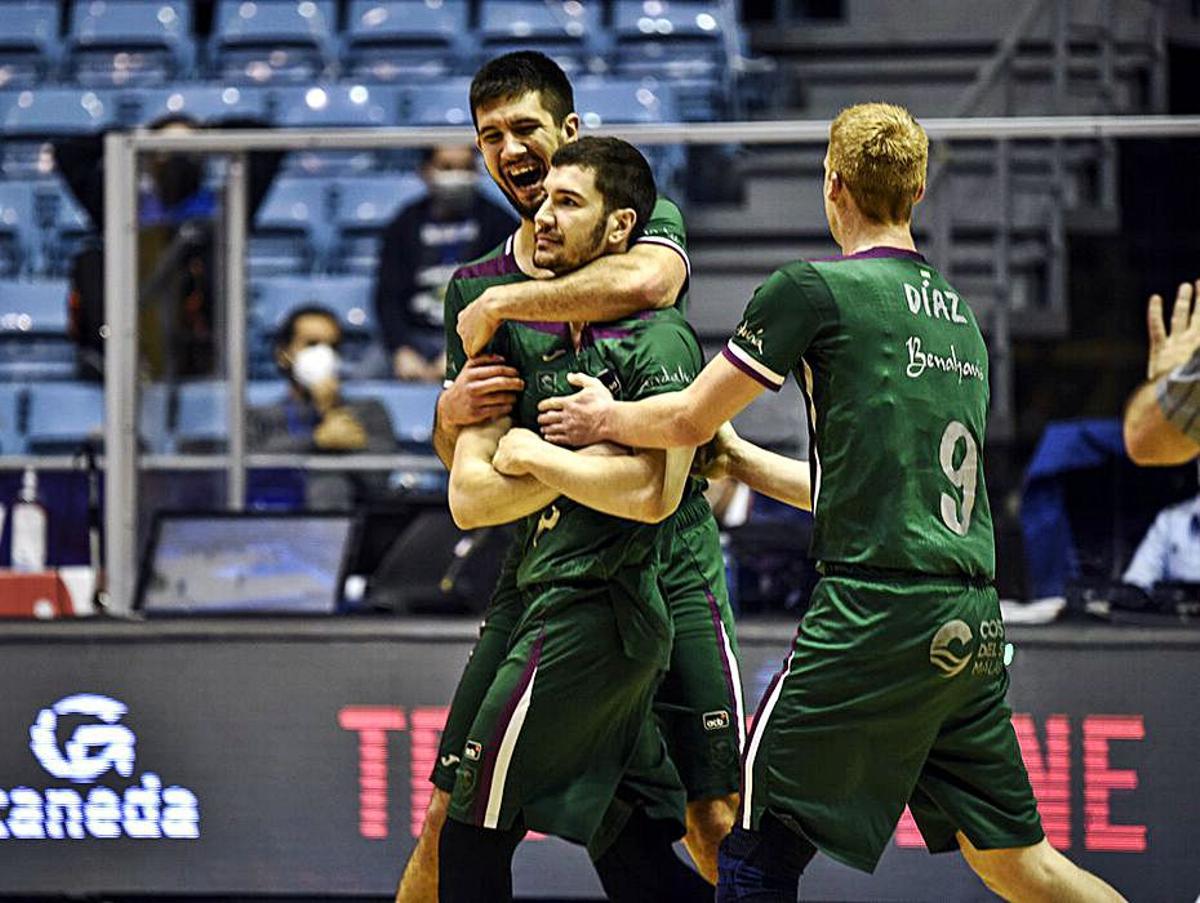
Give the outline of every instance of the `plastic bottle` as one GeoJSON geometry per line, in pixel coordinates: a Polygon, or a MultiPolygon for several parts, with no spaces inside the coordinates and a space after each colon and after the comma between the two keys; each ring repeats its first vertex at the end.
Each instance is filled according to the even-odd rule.
{"type": "Polygon", "coordinates": [[[47,511],[37,498],[37,474],[32,468],[27,468],[23,474],[21,491],[11,510],[11,528],[12,532],[11,555],[13,569],[22,572],[42,572],[46,567],[47,511]]]}

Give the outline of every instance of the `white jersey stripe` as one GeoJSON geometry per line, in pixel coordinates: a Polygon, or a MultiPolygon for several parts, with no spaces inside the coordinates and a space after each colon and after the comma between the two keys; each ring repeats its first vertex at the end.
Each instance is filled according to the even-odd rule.
{"type": "Polygon", "coordinates": [[[731,642],[723,622],[719,621],[721,637],[733,687],[735,710],[733,714],[738,726],[738,748],[739,756],[745,751],[746,737],[745,714],[743,694],[740,672],[737,658],[733,651],[731,642]]]}
{"type": "Polygon", "coordinates": [[[678,253],[682,258],[685,265],[687,275],[690,279],[691,273],[691,268],[690,259],[685,249],[676,242],[664,236],[642,236],[635,243],[659,244],[670,248],[678,253]]]}
{"type": "Polygon", "coordinates": [[[743,822],[742,827],[746,830],[751,830],[752,822],[755,762],[763,736],[773,710],[779,699],[792,662],[792,654],[789,654],[787,661],[769,696],[754,723],[744,763],[744,784],[742,804],[743,808],[743,822]]]}
{"type": "Polygon", "coordinates": [[[743,349],[731,340],[727,344],[728,351],[740,362],[744,364],[776,387],[782,387],[786,381],[786,376],[777,373],[751,356],[743,349]]]}
{"type": "Polygon", "coordinates": [[[539,665],[535,666],[527,685],[515,708],[506,728],[498,751],[484,818],[483,827],[491,829],[497,828],[502,805],[507,774],[516,745],[528,711],[539,665]]]}

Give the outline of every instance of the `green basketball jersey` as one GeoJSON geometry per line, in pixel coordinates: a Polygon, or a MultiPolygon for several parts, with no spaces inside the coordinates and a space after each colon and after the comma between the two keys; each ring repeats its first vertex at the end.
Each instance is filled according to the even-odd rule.
{"type": "Polygon", "coordinates": [[[980,578],[994,577],[994,543],[982,458],[989,395],[987,350],[976,320],[966,302],[919,253],[899,249],[877,248],[849,257],[791,263],[777,271],[757,290],[724,353],[728,360],[769,389],[778,390],[792,370],[808,402],[814,521],[812,556],[820,561],[933,574],[960,574],[980,578]]]}
{"type": "MultiPolygon", "coordinates": [[[[453,381],[465,363],[466,356],[456,330],[458,313],[491,286],[524,281],[530,278],[519,269],[513,251],[513,236],[482,257],[465,265],[457,270],[449,283],[444,303],[446,346],[446,382],[453,381]]],[[[682,215],[677,206],[667,198],[659,197],[638,243],[656,244],[671,248],[681,255],[690,278],[690,263],[686,250],[686,232],[682,215]]],[[[682,313],[686,314],[687,288],[686,283],[674,306],[682,313]]]]}

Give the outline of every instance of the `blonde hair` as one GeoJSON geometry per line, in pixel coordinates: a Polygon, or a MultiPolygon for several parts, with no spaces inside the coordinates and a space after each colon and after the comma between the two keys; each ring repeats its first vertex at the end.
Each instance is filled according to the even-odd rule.
{"type": "Polygon", "coordinates": [[[928,138],[924,130],[905,108],[885,103],[867,103],[844,109],[833,122],[830,129],[829,165],[831,172],[836,172],[865,216],[881,223],[908,223],[917,195],[925,181],[928,158],[928,138]]]}

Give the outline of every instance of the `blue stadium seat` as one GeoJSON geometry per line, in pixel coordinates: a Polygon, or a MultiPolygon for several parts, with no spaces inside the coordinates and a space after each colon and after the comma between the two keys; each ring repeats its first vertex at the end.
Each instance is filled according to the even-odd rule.
{"type": "Polygon", "coordinates": [[[40,234],[35,214],[35,189],[32,184],[21,182],[0,182],[0,276],[11,277],[35,270],[41,253],[40,234]]]}
{"type": "Polygon", "coordinates": [[[401,209],[423,197],[427,190],[424,181],[414,174],[380,175],[372,178],[339,180],[334,186],[334,222],[339,234],[334,262],[338,271],[373,275],[377,269],[379,237],[382,232],[401,209]]]}
{"type": "Polygon", "coordinates": [[[392,381],[363,381],[345,383],[342,388],[343,396],[349,400],[373,399],[382,403],[389,413],[395,438],[407,450],[427,450],[431,440],[435,406],[441,387],[437,384],[400,383],[392,381]]]}
{"type": "Polygon", "coordinates": [[[102,437],[105,411],[103,387],[93,384],[65,383],[38,383],[29,386],[26,445],[29,452],[42,454],[71,453],[85,440],[102,437]]]}
{"type": "Polygon", "coordinates": [[[271,338],[288,314],[297,307],[306,304],[316,304],[329,308],[338,315],[344,335],[353,338],[366,337],[375,327],[373,308],[371,301],[372,282],[369,278],[357,276],[293,277],[278,277],[256,279],[251,286],[251,314],[255,326],[271,338]]]}
{"type": "Polygon", "coordinates": [[[349,10],[348,26],[344,38],[343,58],[346,71],[352,76],[387,82],[441,78],[451,72],[456,58],[460,59],[468,53],[463,41],[468,37],[469,6],[466,0],[352,0],[349,10]]]}
{"type": "Polygon", "coordinates": [[[98,239],[99,229],[60,179],[33,182],[35,189],[35,215],[42,233],[41,237],[44,247],[40,265],[34,269],[41,275],[61,277],[69,274],[75,256],[87,242],[98,239]]]}
{"type": "Polygon", "coordinates": [[[0,380],[61,380],[74,378],[76,368],[74,347],[67,334],[68,285],[65,280],[0,281],[0,380]]]}
{"type": "Polygon", "coordinates": [[[8,455],[25,453],[25,445],[21,421],[21,413],[26,391],[25,386],[11,383],[0,383],[0,454],[8,455]]]}
{"type": "Polygon", "coordinates": [[[0,133],[3,137],[3,151],[0,166],[5,176],[20,178],[44,177],[53,172],[53,160],[47,145],[48,138],[95,133],[115,122],[115,104],[112,92],[64,89],[35,89],[0,95],[0,133]]]}
{"type": "Polygon", "coordinates": [[[57,64],[60,48],[58,39],[59,17],[58,3],[53,0],[21,0],[5,4],[0,19],[0,88],[30,87],[43,83],[57,64]]]}
{"type": "Polygon", "coordinates": [[[712,0],[617,0],[614,12],[615,59],[617,75],[648,76],[671,80],[680,98],[680,113],[686,121],[703,121],[715,118],[728,77],[729,62],[727,43],[736,44],[736,22],[727,21],[722,4],[712,0]]]}
{"type": "Polygon", "coordinates": [[[121,100],[132,107],[132,123],[147,124],[172,114],[186,115],[202,123],[211,123],[234,117],[265,117],[266,97],[264,90],[246,87],[187,84],[178,84],[167,87],[143,89],[124,93],[121,100]]]}
{"type": "Polygon", "coordinates": [[[577,80],[574,87],[575,105],[586,129],[608,124],[651,123],[675,121],[677,114],[675,96],[670,86],[650,80],[627,78],[586,77],[577,80]]]}
{"type": "MultiPolygon", "coordinates": [[[[575,106],[586,129],[612,124],[670,122],[678,120],[677,103],[673,86],[653,79],[587,77],[575,80],[575,106]]],[[[686,156],[682,147],[674,145],[654,145],[641,148],[654,171],[660,193],[678,196],[680,176],[684,169],[686,156]]]]}
{"type": "Polygon", "coordinates": [[[417,126],[471,126],[472,120],[468,97],[471,78],[453,78],[415,87],[408,92],[405,99],[405,124],[417,126]]]}
{"type": "MultiPolygon", "coordinates": [[[[224,382],[205,380],[181,384],[177,389],[175,418],[172,434],[175,450],[181,452],[194,452],[215,451],[222,449],[227,438],[227,387],[224,382]]],[[[259,406],[276,402],[287,394],[286,384],[279,380],[250,381],[246,387],[246,402],[248,406],[259,406]]]]}
{"type": "Polygon", "coordinates": [[[124,86],[158,84],[191,75],[194,56],[194,44],[189,31],[191,22],[191,4],[185,0],[75,0],[71,10],[70,32],[67,40],[69,67],[77,83],[87,86],[124,86]]]}
{"type": "Polygon", "coordinates": [[[320,255],[325,253],[330,239],[328,184],[323,180],[281,177],[275,180],[256,216],[249,249],[249,269],[253,274],[292,273],[310,270],[320,255]]]}
{"type": "Polygon", "coordinates": [[[324,74],[332,59],[336,12],[333,0],[220,0],[217,7],[210,55],[215,65],[215,75],[227,84],[309,83],[324,74]]]}
{"type": "MultiPolygon", "coordinates": [[[[389,126],[400,123],[402,90],[394,86],[344,86],[326,85],[307,88],[284,89],[276,93],[276,101],[282,112],[275,120],[276,124],[291,127],[321,127],[344,128],[389,126]]],[[[286,167],[289,172],[326,177],[371,171],[400,156],[398,152],[365,149],[348,151],[305,151],[292,153],[287,157],[286,167]]]]}
{"type": "Polygon", "coordinates": [[[600,70],[604,67],[597,38],[600,33],[600,3],[595,0],[561,0],[485,0],[481,12],[480,31],[484,48],[481,61],[511,51],[523,49],[537,49],[552,57],[569,74],[600,70]]]}
{"type": "MultiPolygon", "coordinates": [[[[73,453],[84,440],[102,441],[105,416],[104,391],[100,384],[64,382],[30,385],[28,390],[26,448],[29,453],[52,454],[73,453]]],[[[167,428],[170,387],[162,384],[140,386],[138,431],[144,451],[164,452],[167,447],[167,428]]]]}

